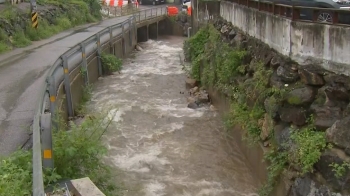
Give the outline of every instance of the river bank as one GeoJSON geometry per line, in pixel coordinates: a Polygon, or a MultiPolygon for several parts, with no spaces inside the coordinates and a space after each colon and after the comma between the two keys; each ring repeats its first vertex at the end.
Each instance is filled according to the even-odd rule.
{"type": "Polygon", "coordinates": [[[349,97],[348,85],[349,77],[337,75],[312,64],[304,66],[300,66],[296,63],[272,50],[268,46],[236,29],[226,21],[218,19],[211,25],[204,27],[185,44],[184,49],[187,60],[192,62],[192,68],[191,73],[196,82],[207,88],[213,88],[225,96],[230,104],[230,108],[225,121],[228,129],[239,126],[243,131],[243,139],[249,144],[260,146],[266,151],[265,160],[269,162],[268,173],[265,186],[260,187],[259,195],[271,195],[278,184],[283,182],[286,190],[282,195],[313,195],[322,194],[329,195],[337,193],[347,195],[348,190],[347,181],[349,173],[347,150],[347,143],[340,138],[347,138],[348,132],[342,128],[347,125],[349,97]]]}

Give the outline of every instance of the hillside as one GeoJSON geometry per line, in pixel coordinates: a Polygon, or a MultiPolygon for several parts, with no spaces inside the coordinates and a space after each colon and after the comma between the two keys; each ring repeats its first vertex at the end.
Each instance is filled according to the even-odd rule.
{"type": "Polygon", "coordinates": [[[47,38],[62,31],[76,26],[101,20],[101,14],[100,12],[101,6],[97,0],[37,0],[37,11],[39,15],[39,25],[37,29],[31,28],[30,13],[30,6],[29,2],[24,2],[16,5],[4,4],[0,4],[0,54],[16,48],[24,47],[31,44],[31,42],[47,38]]]}

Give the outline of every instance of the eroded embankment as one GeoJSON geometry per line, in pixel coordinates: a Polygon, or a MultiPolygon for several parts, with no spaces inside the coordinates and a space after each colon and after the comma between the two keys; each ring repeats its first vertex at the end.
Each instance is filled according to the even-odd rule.
{"type": "Polygon", "coordinates": [[[227,127],[240,126],[244,131],[243,138],[254,144],[261,144],[267,151],[265,158],[270,162],[266,184],[260,190],[260,195],[271,195],[272,191],[279,179],[283,180],[290,195],[332,195],[332,191],[347,194],[350,174],[347,154],[350,143],[348,139],[350,134],[347,128],[350,124],[348,113],[350,81],[348,77],[332,73],[312,64],[301,66],[279,54],[257,40],[244,34],[225,21],[220,19],[215,21],[213,25],[206,26],[184,44],[186,59],[192,63],[191,76],[207,88],[213,88],[225,95],[227,99],[231,104],[225,123],[227,127]]]}

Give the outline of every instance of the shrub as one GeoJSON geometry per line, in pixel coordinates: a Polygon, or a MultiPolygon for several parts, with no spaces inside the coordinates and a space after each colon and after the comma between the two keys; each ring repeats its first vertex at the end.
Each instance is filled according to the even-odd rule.
{"type": "MultiPolygon", "coordinates": [[[[88,118],[79,126],[71,124],[71,131],[62,130],[54,131],[53,138],[53,147],[55,166],[55,170],[44,170],[44,181],[46,186],[54,186],[59,180],[66,179],[74,179],[88,176],[106,195],[115,195],[116,189],[115,183],[112,181],[113,177],[109,166],[105,165],[102,161],[103,157],[107,151],[101,140],[101,136],[105,133],[109,125],[110,119],[98,118],[88,118]]],[[[32,189],[32,151],[19,150],[8,157],[1,159],[0,166],[0,191],[1,195],[31,195],[32,189]]]]}
{"type": "Polygon", "coordinates": [[[122,60],[118,58],[112,54],[108,54],[104,53],[101,56],[101,60],[104,73],[107,74],[111,74],[113,72],[120,71],[122,67],[122,60]]]}

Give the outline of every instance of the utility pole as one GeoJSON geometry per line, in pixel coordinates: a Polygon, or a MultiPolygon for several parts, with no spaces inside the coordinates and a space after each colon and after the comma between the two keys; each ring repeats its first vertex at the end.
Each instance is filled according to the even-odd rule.
{"type": "Polygon", "coordinates": [[[37,9],[36,0],[30,0],[31,8],[31,15],[32,27],[36,29],[38,26],[38,16],[37,9]]]}

